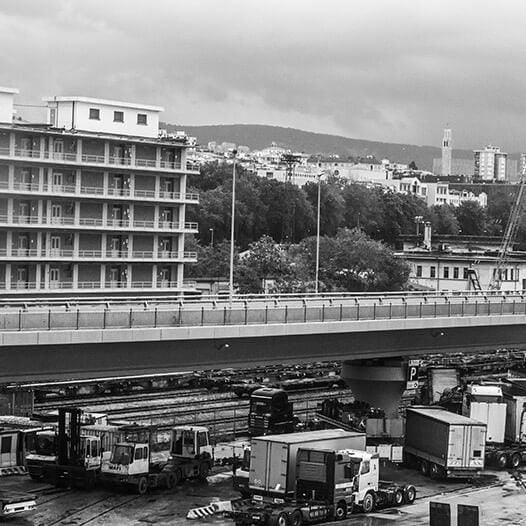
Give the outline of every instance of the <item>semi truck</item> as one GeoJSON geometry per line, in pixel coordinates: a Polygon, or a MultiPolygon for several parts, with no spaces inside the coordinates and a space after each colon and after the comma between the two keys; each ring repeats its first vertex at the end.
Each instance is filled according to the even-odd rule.
{"type": "Polygon", "coordinates": [[[294,498],[288,501],[278,498],[267,502],[262,496],[254,495],[254,499],[238,501],[227,515],[234,520],[236,526],[299,526],[303,524],[326,522],[334,520],[342,520],[359,508],[362,512],[369,513],[378,508],[414,503],[416,492],[415,486],[379,481],[379,455],[351,449],[338,450],[311,448],[300,448],[297,452],[294,498]]]}
{"type": "Polygon", "coordinates": [[[250,466],[248,474],[248,486],[247,493],[264,497],[288,499],[293,496],[296,478],[296,461],[297,453],[300,448],[315,447],[337,449],[352,449],[365,451],[366,445],[365,433],[346,431],[338,429],[324,430],[258,437],[252,438],[250,456],[250,466]]]}
{"type": "Polygon", "coordinates": [[[293,404],[289,401],[287,393],[284,390],[267,387],[264,387],[254,390],[250,396],[248,423],[249,435],[256,436],[271,434],[290,433],[294,431],[295,423],[293,412],[293,404]]]}
{"type": "Polygon", "coordinates": [[[452,478],[469,478],[477,475],[484,467],[486,432],[486,425],[479,421],[454,413],[449,412],[437,406],[414,406],[406,409],[406,428],[404,450],[404,460],[409,466],[419,467],[422,473],[435,479],[452,478]]]}
{"type": "Polygon", "coordinates": [[[474,418],[486,424],[487,428],[485,459],[487,465],[494,466],[502,469],[507,468],[516,469],[526,461],[526,396],[513,394],[515,382],[511,381],[506,384],[498,385],[471,385],[466,388],[462,410],[464,415],[474,418]],[[505,394],[503,388],[508,392],[505,394]]]}

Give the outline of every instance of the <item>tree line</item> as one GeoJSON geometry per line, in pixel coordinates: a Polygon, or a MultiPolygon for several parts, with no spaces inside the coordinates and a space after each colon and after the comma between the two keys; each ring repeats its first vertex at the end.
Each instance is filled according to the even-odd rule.
{"type": "MultiPolygon", "coordinates": [[[[349,182],[337,177],[330,177],[320,182],[320,278],[326,290],[393,290],[404,287],[409,272],[404,261],[391,259],[393,250],[402,235],[416,233],[415,216],[430,222],[436,234],[502,235],[514,197],[515,189],[500,189],[490,196],[488,208],[484,208],[474,201],[465,202],[457,207],[442,205],[428,208],[422,199],[356,183],[349,182]]],[[[261,288],[261,278],[273,278],[278,289],[312,289],[317,212],[318,182],[311,182],[302,187],[258,176],[238,166],[236,170],[236,209],[235,218],[236,246],[236,281],[252,292],[261,288]],[[246,266],[237,254],[250,248],[250,254],[258,253],[258,261],[249,260],[246,266]]],[[[187,249],[198,251],[199,263],[187,266],[186,275],[190,277],[223,277],[228,275],[232,188],[232,164],[215,162],[203,165],[200,175],[191,175],[187,186],[200,194],[200,205],[188,207],[187,220],[200,223],[199,235],[187,241],[187,249]]],[[[526,221],[518,234],[522,240],[526,239],[526,221]]]]}

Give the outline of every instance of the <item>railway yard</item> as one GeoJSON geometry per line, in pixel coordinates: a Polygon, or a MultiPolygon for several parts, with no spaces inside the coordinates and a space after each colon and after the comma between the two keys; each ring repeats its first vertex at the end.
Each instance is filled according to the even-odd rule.
{"type": "MultiPolygon", "coordinates": [[[[142,377],[35,386],[34,415],[51,422],[53,413],[75,406],[85,415],[91,415],[91,424],[118,424],[124,422],[147,426],[168,432],[176,426],[205,426],[209,430],[211,443],[245,438],[249,430],[250,395],[262,386],[271,385],[285,392],[293,406],[296,431],[320,429],[322,401],[336,398],[344,406],[353,401],[352,392],[341,382],[338,363],[318,363],[287,368],[281,367],[238,371],[230,370],[193,373],[189,375],[165,375],[154,379],[142,377]]],[[[233,484],[231,463],[216,462],[205,480],[200,478],[185,480],[171,488],[155,488],[144,494],[120,488],[95,487],[88,490],[57,486],[23,475],[0,477],[0,492],[20,492],[36,497],[36,510],[3,518],[6,524],[42,526],[68,525],[72,526],[99,525],[187,524],[187,513],[194,508],[207,509],[216,501],[218,508],[240,497],[233,484]]],[[[414,505],[375,510],[367,515],[361,513],[348,515],[342,523],[378,526],[396,523],[429,525],[429,502],[451,503],[454,516],[457,503],[480,506],[481,524],[526,524],[526,518],[521,511],[526,503],[526,489],[519,481],[523,467],[513,471],[486,469],[479,476],[447,480],[435,480],[402,464],[381,459],[381,475],[391,480],[409,481],[418,489],[414,505]]],[[[452,356],[445,361],[441,356],[428,356],[421,370],[420,389],[403,394],[402,406],[421,402],[418,398],[425,391],[426,367],[454,367],[462,378],[493,378],[511,367],[523,368],[525,353],[508,351],[485,356],[452,356]]],[[[197,517],[193,522],[203,521],[220,526],[234,525],[234,520],[221,512],[197,517]]],[[[288,522],[285,526],[299,526],[288,522]]]]}

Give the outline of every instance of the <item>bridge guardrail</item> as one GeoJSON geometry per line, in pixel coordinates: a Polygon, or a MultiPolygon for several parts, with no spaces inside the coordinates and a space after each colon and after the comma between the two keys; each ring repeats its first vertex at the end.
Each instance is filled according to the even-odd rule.
{"type": "Polygon", "coordinates": [[[122,329],[246,325],[265,325],[289,323],[343,322],[419,318],[440,318],[515,315],[526,315],[526,298],[520,294],[500,295],[454,295],[438,297],[427,296],[334,298],[323,300],[317,298],[310,300],[305,298],[300,302],[292,300],[262,304],[258,301],[248,301],[232,303],[179,303],[152,305],[144,302],[128,307],[103,305],[79,306],[56,306],[48,308],[37,306],[15,309],[8,307],[0,310],[0,331],[111,329],[122,329]]]}

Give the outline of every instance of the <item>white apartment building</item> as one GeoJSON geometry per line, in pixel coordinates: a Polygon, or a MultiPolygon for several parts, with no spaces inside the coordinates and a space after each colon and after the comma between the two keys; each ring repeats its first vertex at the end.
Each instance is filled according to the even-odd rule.
{"type": "Polygon", "coordinates": [[[196,261],[196,254],[184,251],[184,234],[197,232],[197,224],[185,222],[186,206],[198,203],[198,195],[186,193],[187,175],[199,173],[196,166],[187,161],[187,137],[161,135],[158,126],[161,107],[76,96],[47,97],[47,123],[29,124],[13,120],[14,96],[17,90],[0,88],[0,289],[6,291],[34,290],[44,292],[61,290],[98,292],[117,289],[128,291],[168,289],[183,291],[183,263],[196,261]]]}
{"type": "Polygon", "coordinates": [[[482,150],[474,150],[474,174],[475,178],[485,181],[502,181],[506,180],[507,166],[507,153],[501,152],[499,147],[495,147],[490,145],[482,150]]]}

